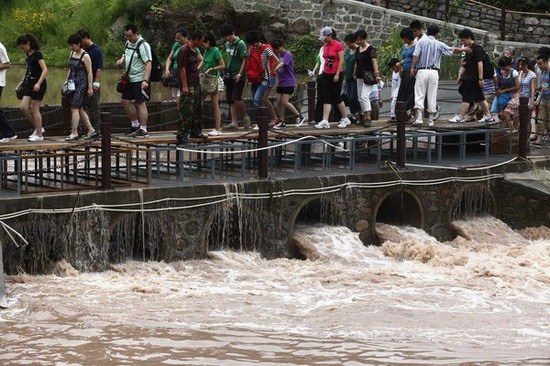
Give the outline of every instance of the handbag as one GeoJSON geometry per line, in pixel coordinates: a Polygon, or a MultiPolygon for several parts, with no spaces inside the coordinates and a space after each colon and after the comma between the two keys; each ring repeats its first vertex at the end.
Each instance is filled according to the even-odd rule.
{"type": "Polygon", "coordinates": [[[223,92],[225,89],[225,85],[223,80],[221,76],[218,76],[217,78],[218,88],[218,92],[223,92]]]}
{"type": "Polygon", "coordinates": [[[65,95],[70,95],[74,93],[75,91],[75,84],[73,79],[69,79],[63,84],[62,89],[62,94],[65,95]]]}
{"type": "Polygon", "coordinates": [[[365,84],[369,85],[373,85],[377,84],[377,79],[373,71],[364,71],[363,74],[363,79],[365,84]]]}
{"type": "Polygon", "coordinates": [[[24,95],[25,90],[27,87],[27,86],[26,82],[22,81],[20,81],[15,90],[15,93],[18,100],[22,100],[24,95]]]}
{"type": "Polygon", "coordinates": [[[122,93],[127,89],[129,82],[129,77],[127,73],[125,73],[121,75],[117,83],[116,88],[116,89],[118,93],[122,93]]]}
{"type": "Polygon", "coordinates": [[[171,74],[167,77],[163,76],[162,80],[162,84],[164,87],[179,88],[180,88],[180,85],[179,78],[176,71],[172,69],[170,69],[169,73],[171,74]]]}
{"type": "Polygon", "coordinates": [[[121,75],[117,83],[116,88],[116,89],[118,93],[122,93],[126,90],[128,86],[130,81],[129,74],[130,67],[131,67],[134,56],[141,42],[138,45],[133,51],[129,61],[128,66],[124,74],[121,75]]]}
{"type": "Polygon", "coordinates": [[[200,84],[202,92],[206,94],[210,94],[216,92],[218,88],[218,83],[217,76],[210,75],[202,73],[201,75],[200,73],[200,84]]]}

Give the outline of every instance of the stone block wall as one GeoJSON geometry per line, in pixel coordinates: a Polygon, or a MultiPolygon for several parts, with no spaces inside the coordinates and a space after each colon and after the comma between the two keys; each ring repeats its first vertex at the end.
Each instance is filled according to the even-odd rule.
{"type": "MultiPolygon", "coordinates": [[[[412,20],[418,19],[427,24],[435,24],[455,34],[464,27],[471,28],[482,43],[493,45],[493,41],[500,37],[500,25],[501,13],[499,9],[488,7],[481,7],[467,2],[459,8],[451,6],[447,13],[444,0],[436,0],[413,2],[406,0],[391,0],[389,9],[384,8],[386,1],[382,0],[260,0],[230,0],[236,12],[249,12],[254,9],[270,20],[269,28],[275,29],[280,33],[295,35],[309,34],[316,35],[319,29],[325,26],[332,26],[340,36],[361,28],[366,30],[372,43],[379,44],[390,37],[389,29],[397,29],[408,26],[412,20]]],[[[528,16],[516,13],[506,13],[506,41],[539,44],[550,44],[550,35],[548,31],[550,24],[550,16],[528,16]]],[[[531,54],[537,49],[536,45],[525,46],[525,55],[531,54]]]]}

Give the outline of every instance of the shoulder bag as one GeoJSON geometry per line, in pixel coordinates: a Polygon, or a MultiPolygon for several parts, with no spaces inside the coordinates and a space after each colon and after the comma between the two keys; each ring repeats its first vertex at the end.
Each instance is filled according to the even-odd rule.
{"type": "Polygon", "coordinates": [[[133,51],[129,62],[125,72],[120,77],[117,83],[116,89],[118,93],[123,93],[127,88],[129,84],[130,80],[129,76],[129,72],[133,59],[134,56],[142,41],[139,42],[136,47],[133,51]]]}

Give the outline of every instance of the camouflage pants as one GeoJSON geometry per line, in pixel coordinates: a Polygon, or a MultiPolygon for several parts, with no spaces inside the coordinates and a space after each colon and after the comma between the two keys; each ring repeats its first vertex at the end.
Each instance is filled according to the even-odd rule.
{"type": "Polygon", "coordinates": [[[179,123],[178,136],[182,137],[188,135],[200,134],[202,131],[202,101],[200,89],[199,87],[189,87],[189,95],[181,95],[180,99],[179,116],[179,123]]]}

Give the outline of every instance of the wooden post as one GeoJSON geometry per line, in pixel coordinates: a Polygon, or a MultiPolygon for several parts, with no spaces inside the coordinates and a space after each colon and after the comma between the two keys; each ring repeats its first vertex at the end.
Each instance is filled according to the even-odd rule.
{"type": "MultiPolygon", "coordinates": [[[[257,113],[256,122],[259,128],[258,145],[259,148],[266,148],[268,144],[269,116],[268,109],[262,106],[258,109],[257,113]]],[[[269,151],[266,149],[257,152],[258,159],[258,178],[268,178],[268,161],[269,151]]]]}
{"type": "Polygon", "coordinates": [[[503,9],[501,9],[500,29],[500,38],[501,40],[505,40],[506,32],[505,25],[506,27],[506,11],[503,7],[503,9]]]}
{"type": "Polygon", "coordinates": [[[316,95],[316,81],[308,81],[306,85],[307,85],[308,110],[308,118],[309,122],[310,122],[314,121],[315,117],[316,95]]]}
{"type": "Polygon", "coordinates": [[[397,132],[397,159],[396,157],[398,167],[402,169],[405,168],[406,154],[405,125],[407,121],[406,108],[406,102],[402,101],[398,101],[396,104],[396,110],[397,132]]]}
{"type": "Polygon", "coordinates": [[[518,157],[525,159],[527,155],[528,151],[529,128],[531,112],[529,108],[529,97],[520,97],[519,114],[519,120],[520,124],[519,126],[518,157]]]}
{"type": "Polygon", "coordinates": [[[102,189],[111,189],[111,143],[112,121],[112,114],[108,112],[102,112],[100,116],[101,121],[100,125],[101,139],[101,159],[102,165],[101,169],[102,181],[102,189]]]}

